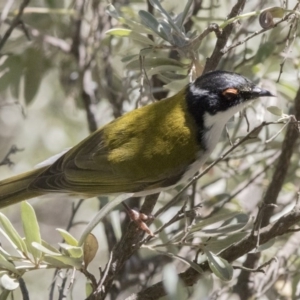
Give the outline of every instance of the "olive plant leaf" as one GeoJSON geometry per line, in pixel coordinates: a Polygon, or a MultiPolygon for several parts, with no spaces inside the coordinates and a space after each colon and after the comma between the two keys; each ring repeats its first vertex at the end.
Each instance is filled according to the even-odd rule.
{"type": "Polygon", "coordinates": [[[233,275],[233,268],[228,262],[228,261],[218,256],[211,252],[204,249],[205,254],[206,254],[210,269],[216,276],[222,280],[226,281],[230,281],[232,279],[233,275]]]}
{"type": "Polygon", "coordinates": [[[24,253],[27,253],[27,248],[25,243],[21,237],[15,229],[12,224],[9,220],[4,214],[0,213],[0,223],[3,228],[3,231],[1,228],[0,230],[6,237],[11,243],[14,247],[24,253]]]}
{"type": "Polygon", "coordinates": [[[42,254],[39,250],[32,246],[32,243],[35,242],[41,244],[41,238],[39,225],[36,216],[35,212],[33,208],[28,202],[24,201],[21,204],[21,216],[23,228],[25,235],[25,240],[27,247],[28,251],[33,255],[35,262],[36,262],[40,259],[42,254]]]}
{"type": "Polygon", "coordinates": [[[63,229],[57,228],[56,229],[61,235],[67,244],[71,245],[72,246],[78,246],[78,242],[70,233],[63,229]]]}

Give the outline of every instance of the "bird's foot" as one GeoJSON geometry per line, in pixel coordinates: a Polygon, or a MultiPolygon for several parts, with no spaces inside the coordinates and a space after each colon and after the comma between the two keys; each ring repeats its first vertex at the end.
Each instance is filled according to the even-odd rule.
{"type": "Polygon", "coordinates": [[[122,202],[122,203],[126,210],[130,218],[138,227],[140,229],[144,231],[151,236],[155,236],[154,235],[153,233],[145,222],[151,220],[152,220],[155,218],[151,215],[147,215],[136,210],[132,209],[124,202],[122,202]]]}

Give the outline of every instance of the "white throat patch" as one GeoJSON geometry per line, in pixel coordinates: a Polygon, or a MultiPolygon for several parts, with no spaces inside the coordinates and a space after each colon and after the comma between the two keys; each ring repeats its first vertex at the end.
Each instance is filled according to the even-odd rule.
{"type": "Polygon", "coordinates": [[[245,103],[241,103],[239,104],[234,106],[230,108],[225,111],[219,112],[214,115],[207,113],[204,114],[204,125],[207,129],[207,130],[204,135],[205,143],[207,147],[210,152],[214,149],[220,138],[222,132],[226,124],[232,116],[241,110],[245,105],[245,103]]]}

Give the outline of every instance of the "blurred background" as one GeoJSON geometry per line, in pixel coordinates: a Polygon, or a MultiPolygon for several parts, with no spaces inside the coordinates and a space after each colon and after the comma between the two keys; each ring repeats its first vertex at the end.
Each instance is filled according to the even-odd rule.
{"type": "MultiPolygon", "coordinates": [[[[0,163],[0,180],[33,169],[38,163],[75,145],[97,128],[133,109],[172,95],[205,71],[219,69],[237,72],[253,80],[276,95],[276,98],[258,100],[241,115],[237,115],[227,124],[227,129],[207,165],[216,159],[235,142],[264,121],[276,122],[283,114],[293,114],[293,101],[299,86],[299,60],[300,50],[298,21],[299,13],[297,1],[221,1],[215,0],[173,1],[116,0],[111,3],[98,0],[89,1],[33,0],[29,3],[25,1],[1,0],[0,35],[0,163]],[[236,8],[242,17],[228,23],[231,29],[223,46],[213,29],[201,38],[201,33],[212,23],[218,24],[226,32],[226,18],[236,8]],[[24,9],[18,22],[7,39],[5,35],[14,22],[20,8],[24,9]],[[160,32],[151,14],[164,29],[160,32]],[[178,25],[177,29],[172,26],[172,20],[178,25]],[[263,11],[270,6],[274,9],[263,11]]],[[[273,168],[280,153],[285,131],[281,123],[263,127],[258,137],[240,146],[183,194],[180,202],[159,216],[150,227],[153,231],[174,217],[187,199],[187,210],[191,210],[201,203],[200,216],[195,219],[183,218],[169,226],[155,238],[153,244],[164,244],[159,251],[171,253],[193,260],[197,249],[189,245],[172,244],[172,239],[187,226],[215,215],[221,223],[223,215],[241,212],[249,217],[246,223],[257,215],[258,207],[272,179],[273,168]]],[[[175,275],[176,290],[169,292],[169,299],[245,299],[259,296],[263,299],[295,299],[298,294],[298,260],[294,260],[295,266],[289,269],[288,260],[274,278],[261,283],[261,274],[254,273],[246,278],[252,282],[242,293],[239,285],[242,272],[235,269],[233,280],[228,283],[218,279],[213,275],[204,276],[193,288],[185,289],[175,275]],[[242,298],[246,289],[248,295],[242,298]],[[171,298],[173,292],[177,298],[171,298]]],[[[66,228],[73,217],[69,231],[77,238],[108,197],[85,200],[74,214],[73,208],[79,202],[62,197],[29,200],[36,212],[43,239],[57,248],[61,238],[55,228],[66,228]]],[[[180,261],[148,249],[140,249],[127,262],[106,299],[121,299],[172,274],[185,270],[187,266],[180,261]]],[[[104,268],[112,248],[126,230],[128,221],[125,213],[121,207],[114,211],[93,231],[99,243],[98,251],[89,271],[99,279],[99,267],[104,268]]],[[[31,299],[63,299],[59,291],[64,278],[69,278],[71,271],[62,271],[53,279],[53,270],[37,270],[27,273],[24,277],[31,299]],[[49,295],[54,279],[54,296],[49,295]]],[[[290,163],[271,221],[292,209],[297,199],[300,172],[299,165],[299,140],[290,163]]],[[[63,288],[67,299],[85,299],[86,277],[78,271],[71,289],[63,288]]],[[[23,237],[19,203],[2,210],[23,237]]],[[[278,249],[287,242],[288,237],[284,237],[254,260],[260,264],[279,254],[278,249]]],[[[162,207],[176,195],[179,189],[161,193],[154,211],[162,207]]],[[[227,247],[219,236],[214,239],[215,253],[227,247]]],[[[209,235],[192,235],[192,241],[199,243],[207,240],[209,235]]],[[[142,199],[134,199],[128,203],[133,207],[139,207],[142,199]]],[[[1,245],[7,251],[13,251],[2,236],[1,245]]],[[[15,299],[21,299],[21,291],[15,290],[15,299]]],[[[237,263],[242,265],[248,257],[242,256],[237,263]]],[[[291,256],[299,254],[296,248],[291,256]]]]}

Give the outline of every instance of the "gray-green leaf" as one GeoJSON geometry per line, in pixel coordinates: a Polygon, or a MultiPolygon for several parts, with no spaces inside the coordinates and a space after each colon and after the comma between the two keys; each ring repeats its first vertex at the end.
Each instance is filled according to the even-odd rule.
{"type": "Polygon", "coordinates": [[[6,236],[15,248],[19,250],[24,253],[27,253],[27,248],[25,243],[22,239],[9,220],[4,214],[0,213],[0,224],[2,225],[3,229],[2,233],[6,235],[6,236]]]}
{"type": "Polygon", "coordinates": [[[226,281],[230,281],[232,279],[233,273],[233,268],[228,262],[228,261],[218,256],[211,252],[204,249],[205,255],[206,253],[207,258],[210,268],[215,275],[222,280],[226,281]]]}
{"type": "Polygon", "coordinates": [[[38,262],[42,255],[41,251],[32,246],[32,243],[35,242],[39,244],[41,244],[41,240],[39,224],[38,223],[35,212],[33,208],[28,202],[24,201],[21,204],[21,215],[24,233],[25,233],[26,242],[28,251],[33,255],[35,262],[38,262]]]}

